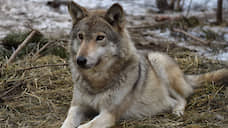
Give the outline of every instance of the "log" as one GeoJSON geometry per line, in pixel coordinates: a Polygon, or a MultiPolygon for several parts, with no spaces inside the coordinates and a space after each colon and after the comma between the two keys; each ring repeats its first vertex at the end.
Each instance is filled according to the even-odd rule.
{"type": "Polygon", "coordinates": [[[203,44],[206,45],[207,45],[210,43],[199,38],[188,33],[183,30],[175,28],[173,28],[173,31],[182,33],[187,36],[193,39],[194,40],[198,41],[203,44]]]}

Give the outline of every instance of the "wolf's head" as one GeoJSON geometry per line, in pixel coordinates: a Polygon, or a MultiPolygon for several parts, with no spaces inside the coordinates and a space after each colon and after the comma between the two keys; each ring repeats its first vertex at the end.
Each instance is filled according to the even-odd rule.
{"type": "Polygon", "coordinates": [[[126,21],[124,12],[122,7],[118,4],[114,4],[107,10],[100,10],[90,11],[83,7],[71,1],[68,6],[68,10],[72,18],[73,24],[71,35],[71,39],[70,50],[73,62],[82,70],[91,69],[95,67],[104,68],[110,68],[115,62],[120,61],[121,58],[126,57],[128,46],[127,41],[128,43],[128,35],[125,29],[125,21],[126,21]]]}

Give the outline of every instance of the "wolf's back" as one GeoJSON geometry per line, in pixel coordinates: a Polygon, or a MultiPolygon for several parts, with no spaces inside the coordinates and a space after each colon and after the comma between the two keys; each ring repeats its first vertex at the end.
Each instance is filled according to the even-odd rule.
{"type": "Polygon", "coordinates": [[[185,75],[186,78],[194,88],[197,87],[201,86],[204,82],[211,82],[222,83],[226,85],[227,87],[228,85],[228,69],[226,68],[218,70],[203,74],[195,75],[185,75]]]}

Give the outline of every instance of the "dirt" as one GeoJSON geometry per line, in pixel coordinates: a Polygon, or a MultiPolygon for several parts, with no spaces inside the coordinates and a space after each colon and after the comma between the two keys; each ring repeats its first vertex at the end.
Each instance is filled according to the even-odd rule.
{"type": "MultiPolygon", "coordinates": [[[[11,64],[7,66],[3,65],[5,61],[1,62],[0,81],[0,127],[3,128],[28,127],[41,128],[52,128],[60,127],[66,116],[70,103],[72,95],[72,87],[71,74],[67,66],[54,66],[38,68],[26,70],[20,70],[30,67],[51,64],[59,64],[66,63],[68,60],[54,55],[45,55],[35,60],[32,56],[27,55],[11,64]]],[[[225,128],[228,124],[228,97],[226,84],[206,83],[204,87],[195,90],[194,94],[188,98],[188,104],[184,116],[180,117],[176,117],[169,112],[165,112],[153,117],[149,117],[141,120],[135,120],[121,121],[114,127],[119,128],[175,128],[179,127],[190,128],[225,128]]],[[[226,67],[218,61],[206,59],[196,56],[195,52],[176,46],[178,45],[161,46],[153,44],[146,48],[141,46],[138,49],[145,50],[158,49],[161,51],[165,52],[174,58],[178,63],[184,72],[190,74],[195,74],[202,73],[226,67]]]]}
{"type": "MultiPolygon", "coordinates": [[[[44,15],[38,13],[32,17],[29,16],[38,11],[40,6],[45,2],[33,2],[37,7],[32,11],[27,13],[25,8],[18,12],[11,8],[12,1],[9,0],[7,4],[0,4],[0,11],[1,12],[0,19],[4,19],[4,24],[0,26],[0,86],[0,128],[53,128],[60,127],[66,116],[70,103],[72,95],[72,85],[71,74],[67,65],[68,59],[68,55],[66,50],[69,36],[70,24],[70,17],[65,15],[65,11],[57,10],[47,9],[48,7],[42,7],[42,13],[48,10],[51,12],[44,15]],[[38,29],[43,36],[37,40],[33,40],[29,43],[32,49],[25,48],[12,64],[6,65],[6,62],[12,53],[27,36],[31,28],[25,25],[27,21],[31,21],[32,26],[38,29]],[[35,56],[37,51],[48,42],[52,42],[51,45],[37,56],[35,56]],[[42,26],[40,20],[44,20],[47,24],[42,26]],[[14,14],[5,19],[1,18],[9,14],[14,14]],[[23,22],[15,23],[16,19],[23,22]],[[66,66],[60,66],[57,64],[63,64],[66,66]],[[51,27],[46,27],[48,23],[51,27]],[[51,33],[56,36],[50,36],[51,33]],[[51,23],[54,22],[52,27],[51,23]]],[[[160,51],[168,54],[176,60],[182,70],[187,74],[198,74],[222,68],[228,68],[227,56],[223,56],[223,61],[216,59],[212,56],[217,56],[223,53],[226,54],[228,50],[227,40],[228,31],[226,22],[219,26],[212,25],[208,20],[195,19],[183,18],[175,13],[170,18],[175,20],[170,24],[163,24],[170,21],[161,22],[161,24],[151,28],[151,24],[158,23],[153,19],[157,16],[168,16],[171,14],[156,14],[147,11],[146,16],[138,15],[127,15],[129,21],[128,25],[130,33],[137,49],[148,51],[160,51]],[[182,29],[189,33],[202,39],[211,41],[210,45],[206,46],[199,43],[182,34],[172,31],[173,26],[182,29]],[[179,21],[174,19],[179,17],[179,21]]],[[[185,113],[182,117],[177,117],[169,112],[160,113],[159,115],[138,120],[123,120],[118,122],[114,128],[228,128],[228,90],[227,83],[205,83],[203,87],[196,89],[194,94],[189,97],[185,113]]],[[[23,1],[22,3],[29,10],[33,9],[29,1],[23,1]]],[[[21,2],[17,2],[12,6],[19,8],[21,2]]]]}

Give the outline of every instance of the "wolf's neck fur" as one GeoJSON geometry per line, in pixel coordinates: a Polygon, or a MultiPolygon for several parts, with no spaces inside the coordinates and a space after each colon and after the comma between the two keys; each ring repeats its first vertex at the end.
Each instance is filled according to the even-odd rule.
{"type": "Polygon", "coordinates": [[[107,60],[107,64],[110,61],[115,61],[114,64],[115,65],[112,65],[106,69],[104,69],[105,65],[98,66],[98,67],[87,71],[79,70],[81,75],[83,78],[88,84],[89,88],[91,88],[91,90],[99,92],[99,91],[109,87],[114,80],[113,78],[115,78],[128,67],[130,67],[130,65],[134,65],[134,66],[138,65],[139,61],[138,60],[139,58],[136,49],[129,36],[127,30],[123,30],[125,31],[123,35],[123,37],[120,43],[120,45],[124,45],[125,46],[120,46],[121,48],[125,48],[120,50],[120,54],[118,58],[110,59],[112,60],[107,60]]]}

